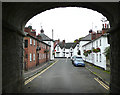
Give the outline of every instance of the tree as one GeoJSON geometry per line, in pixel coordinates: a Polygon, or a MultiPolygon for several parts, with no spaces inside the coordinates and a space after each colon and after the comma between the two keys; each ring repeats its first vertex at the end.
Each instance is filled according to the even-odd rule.
{"type": "Polygon", "coordinates": [[[108,47],[106,47],[104,51],[104,55],[106,56],[106,70],[109,71],[110,71],[110,46],[108,47]]]}
{"type": "Polygon", "coordinates": [[[105,55],[107,60],[110,60],[110,46],[108,47],[106,47],[104,51],[104,55],[105,55]]]}

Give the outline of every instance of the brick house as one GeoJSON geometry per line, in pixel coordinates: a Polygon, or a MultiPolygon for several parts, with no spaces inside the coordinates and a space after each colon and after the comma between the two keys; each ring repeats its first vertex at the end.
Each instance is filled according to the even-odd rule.
{"type": "Polygon", "coordinates": [[[44,42],[43,42],[36,38],[36,31],[31,28],[33,27],[29,26],[25,28],[24,31],[25,35],[24,40],[25,45],[24,43],[24,69],[27,70],[28,70],[34,67],[43,63],[45,63],[45,62],[50,60],[50,45],[49,45],[44,42]]]}

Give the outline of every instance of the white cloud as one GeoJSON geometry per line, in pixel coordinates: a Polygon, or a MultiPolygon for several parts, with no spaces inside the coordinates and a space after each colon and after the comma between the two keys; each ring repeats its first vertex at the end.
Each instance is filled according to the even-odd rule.
{"type": "Polygon", "coordinates": [[[26,25],[26,26],[30,25],[31,22],[33,27],[33,28],[37,30],[37,34],[38,34],[41,28],[41,24],[44,30],[46,35],[48,35],[51,39],[52,35],[52,28],[54,31],[54,38],[55,40],[59,38],[61,39],[59,40],[66,40],[66,42],[72,42],[76,39],[84,36],[88,34],[90,29],[92,29],[92,22],[93,24],[93,28],[95,31],[95,27],[96,25],[98,30],[102,29],[102,24],[101,20],[104,16],[101,14],[95,11],[88,9],[84,8],[72,7],[69,7],[65,8],[57,8],[49,10],[46,11],[39,14],[35,16],[31,19],[30,19],[26,25]]]}

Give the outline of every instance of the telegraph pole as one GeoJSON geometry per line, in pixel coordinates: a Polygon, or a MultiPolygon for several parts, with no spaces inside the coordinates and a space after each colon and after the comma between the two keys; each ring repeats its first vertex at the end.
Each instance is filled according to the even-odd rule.
{"type": "Polygon", "coordinates": [[[53,28],[52,30],[52,40],[53,38],[53,28]]]}

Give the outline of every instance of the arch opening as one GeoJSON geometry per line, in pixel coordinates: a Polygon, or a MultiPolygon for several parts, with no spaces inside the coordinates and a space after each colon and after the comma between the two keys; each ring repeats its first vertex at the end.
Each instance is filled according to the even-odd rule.
{"type": "Polygon", "coordinates": [[[110,84],[111,88],[111,92],[119,92],[119,84],[118,86],[119,80],[117,80],[115,79],[119,79],[119,68],[118,70],[119,64],[119,53],[116,52],[119,52],[119,45],[114,43],[119,43],[119,26],[116,25],[120,22],[119,15],[119,3],[81,3],[83,2],[77,3],[60,3],[56,2],[58,3],[3,3],[3,20],[2,18],[3,26],[3,39],[3,56],[3,67],[4,67],[3,71],[8,73],[11,77],[8,77],[5,73],[3,77],[4,81],[3,86],[3,90],[5,90],[5,92],[19,92],[21,87],[22,80],[22,76],[21,71],[22,71],[21,67],[21,63],[23,62],[22,56],[23,56],[21,51],[23,47],[22,46],[22,37],[18,34],[14,33],[17,32],[20,30],[20,32],[23,32],[24,27],[27,21],[32,17],[38,13],[40,13],[46,10],[58,7],[63,7],[73,6],[90,8],[91,9],[96,10],[101,13],[108,18],[112,27],[116,26],[118,27],[114,29],[116,30],[111,30],[114,32],[109,36],[111,37],[110,40],[112,47],[112,54],[111,52],[112,58],[111,60],[112,64],[112,76],[111,81],[112,83],[110,84]],[[14,53],[14,49],[18,50],[17,51],[17,53],[14,53]],[[13,82],[14,81],[10,81],[14,79],[17,79],[13,82]],[[10,71],[15,71],[18,73],[12,72],[10,71]],[[15,64],[13,65],[9,65],[11,64],[15,64]],[[19,86],[15,85],[18,84],[19,86]],[[9,63],[11,63],[10,64],[6,64],[9,63]],[[7,52],[5,51],[8,50],[7,52]],[[8,79],[10,80],[5,80],[8,79]],[[10,48],[10,52],[9,50],[10,48]],[[11,60],[12,59],[14,60],[11,60]],[[12,84],[9,84],[10,83],[12,84]]]}
{"type": "MultiPolygon", "coordinates": [[[[106,28],[110,28],[110,26],[105,26],[106,25],[102,26],[102,23],[100,23],[99,25],[101,24],[101,28],[97,29],[94,28],[94,29],[92,29],[94,26],[92,25],[93,19],[95,19],[95,15],[91,15],[94,16],[94,18],[92,19],[91,16],[90,19],[88,19],[84,22],[87,23],[85,24],[86,27],[83,28],[84,28],[77,31],[77,36],[79,33],[82,33],[85,30],[85,28],[87,28],[87,25],[86,24],[88,24],[88,22],[87,21],[91,20],[91,21],[88,26],[89,27],[88,30],[86,30],[87,32],[84,36],[81,36],[81,37],[85,37],[85,36],[90,35],[91,37],[93,37],[92,32],[93,32],[93,34],[96,32],[97,34],[96,34],[96,37],[99,36],[98,38],[99,40],[98,41],[92,41],[93,39],[90,40],[89,41],[87,40],[87,43],[89,42],[89,45],[86,44],[86,42],[83,44],[79,46],[83,46],[83,47],[79,48],[83,50],[80,50],[82,54],[82,57],[83,57],[84,61],[89,62],[90,63],[94,61],[94,62],[97,62],[95,65],[100,66],[102,68],[106,70],[106,65],[105,64],[103,64],[101,66],[99,64],[101,64],[101,63],[104,60],[100,57],[105,55],[101,55],[104,52],[104,50],[106,48],[102,49],[102,47],[101,47],[101,42],[103,42],[103,38],[101,38],[99,39],[100,35],[97,35],[101,33],[102,36],[103,31],[102,31],[102,28],[104,30],[104,28],[106,27],[106,28]],[[96,49],[99,48],[98,46],[100,46],[102,52],[101,53],[98,53],[98,54],[94,52],[94,53],[90,54],[90,55],[86,56],[83,55],[84,52],[84,50],[88,51],[88,50],[92,50],[94,47],[96,49]],[[89,31],[90,29],[92,29],[92,32],[89,31]],[[96,31],[101,29],[101,31],[96,31]],[[98,46],[95,45],[95,44],[98,44],[98,46]],[[84,47],[83,45],[85,45],[84,47]],[[96,59],[94,59],[96,57],[96,59]],[[81,32],[81,31],[83,31],[81,32]],[[92,20],[91,20],[92,19],[92,20]],[[90,27],[89,26],[90,26],[90,27]],[[101,40],[102,40],[102,41],[101,40]],[[99,44],[98,44],[99,43],[99,44]],[[86,45],[85,44],[86,44],[86,45]]],[[[52,14],[52,16],[51,17],[54,16],[55,14],[53,13],[52,12],[50,13],[50,11],[52,11],[52,10],[57,10],[58,11],[59,9],[63,9],[63,10],[61,10],[62,12],[61,13],[58,12],[59,16],[57,17],[57,19],[55,19],[55,17],[52,18],[49,18],[49,19],[51,19],[51,21],[48,21],[48,19],[46,20],[46,23],[49,23],[50,22],[51,25],[51,22],[53,22],[53,19],[56,21],[58,18],[61,19],[62,18],[62,23],[59,25],[58,26],[60,26],[60,28],[63,28],[64,26],[68,24],[66,24],[62,26],[63,22],[65,23],[67,21],[71,20],[71,22],[74,22],[74,21],[72,21],[72,19],[76,21],[77,20],[79,23],[74,23],[75,24],[77,25],[74,27],[74,29],[71,31],[76,34],[75,32],[76,31],[75,28],[76,26],[80,28],[79,26],[80,22],[82,22],[81,19],[79,21],[78,18],[80,18],[80,15],[79,14],[77,14],[78,13],[78,11],[76,12],[76,14],[74,13],[75,12],[75,10],[71,10],[75,8],[77,9],[77,7],[64,7],[64,8],[56,8],[56,9],[47,10],[47,12],[48,14],[52,14]],[[71,9],[69,11],[67,10],[67,13],[69,15],[65,16],[65,14],[64,13],[62,13],[64,9],[65,10],[65,9],[71,9]],[[78,18],[77,17],[73,17],[75,15],[77,14],[77,15],[79,15],[79,17],[78,18]],[[71,16],[71,18],[69,18],[69,20],[66,20],[68,18],[68,16],[71,16]],[[61,16],[60,14],[62,14],[64,18],[64,19],[61,16]],[[74,14],[72,17],[71,15],[74,14]],[[67,17],[66,19],[65,17],[67,17]],[[75,18],[77,18],[76,20],[75,18]],[[71,14],[71,13],[73,13],[71,14]],[[58,9],[58,10],[57,9],[58,9]],[[70,14],[69,13],[70,13],[70,14]],[[64,14],[64,15],[63,14],[64,14]],[[65,20],[66,20],[66,21],[65,20]],[[78,25],[78,26],[77,26],[78,25]],[[73,31],[74,31],[74,32],[73,31]]],[[[43,20],[43,22],[39,22],[39,23],[37,23],[39,28],[38,30],[38,33],[39,31],[41,32],[41,34],[43,34],[43,28],[45,30],[46,29],[46,26],[45,27],[44,20],[43,20]],[[42,32],[40,30],[42,30],[42,32]],[[41,23],[43,23],[41,24],[41,23]],[[41,27],[41,26],[43,26],[41,27]]],[[[40,17],[38,15],[34,16],[33,20],[35,23],[39,21],[38,19],[42,19],[43,17],[42,16],[40,17]],[[37,20],[35,20],[34,18],[37,18],[37,20]],[[38,16],[38,17],[37,17],[38,16]],[[39,18],[38,17],[39,17],[39,18]]],[[[83,14],[83,11],[80,10],[80,8],[78,8],[79,11],[81,11],[81,14],[82,16],[86,16],[87,17],[87,16],[90,16],[90,14],[92,14],[92,12],[88,12],[84,14],[84,15],[82,15],[83,14]],[[89,13],[89,14],[88,14],[89,13]]],[[[58,55],[57,53],[55,53],[55,57],[59,58],[58,57],[67,57],[67,54],[62,54],[63,56],[58,55]]],[[[99,20],[100,20],[100,22],[101,22],[101,20],[105,21],[104,20],[108,20],[104,16],[100,16],[99,20]],[[101,18],[104,17],[104,19],[101,18]]],[[[31,27],[30,26],[33,26],[32,21],[31,22],[29,20],[28,25],[25,26],[31,27]]],[[[51,31],[50,36],[52,36],[51,33],[53,32],[51,30],[53,29],[54,30],[54,28],[53,27],[55,27],[55,26],[51,26],[52,28],[50,30],[48,30],[48,32],[51,31]]],[[[105,47],[107,47],[108,46],[108,43],[107,43],[107,37],[105,39],[106,40],[106,43],[107,45],[104,44],[105,47]]],[[[45,14],[47,15],[45,19],[48,18],[50,15],[45,14]]],[[[69,31],[69,33],[71,33],[70,30],[66,30],[66,31],[64,31],[64,34],[66,31],[69,31]]],[[[40,13],[41,16],[43,14],[46,12],[40,13]]],[[[86,10],[87,12],[89,9],[86,9],[84,8],[85,10],[84,11],[86,10]]],[[[83,23],[82,23],[82,25],[80,25],[82,27],[84,26],[83,23]]],[[[60,23],[60,21],[57,21],[56,23],[60,23]]],[[[60,31],[63,31],[64,29],[60,30],[60,31]]],[[[59,31],[55,29],[55,31],[59,31]]],[[[44,33],[46,33],[46,31],[44,31],[44,33]]],[[[56,38],[56,40],[60,38],[56,38]]],[[[68,29],[70,26],[67,27],[68,29]]],[[[98,16],[97,16],[97,19],[98,19],[98,16]]],[[[73,26],[73,23],[72,23],[72,26],[73,26]]],[[[97,23],[99,23],[96,21],[97,23]]],[[[64,38],[62,40],[64,40],[64,38]]],[[[75,39],[73,41],[76,40],[75,39]]],[[[97,12],[94,12],[97,13],[97,12]]],[[[69,54],[72,55],[72,54],[69,54]]],[[[91,11],[93,11],[91,10],[91,11]]],[[[53,12],[55,12],[53,11],[53,12]]],[[[84,18],[84,19],[86,19],[84,18]]],[[[105,22],[104,23],[105,24],[105,22]]],[[[36,29],[34,28],[34,29],[36,29]]],[[[66,35],[68,35],[66,34],[66,35]]],[[[72,36],[74,36],[72,35],[72,36]]],[[[102,44],[103,45],[103,43],[102,44]]],[[[57,14],[56,14],[57,15],[57,14]]],[[[45,16],[45,15],[44,16],[45,16]]],[[[83,18],[82,18],[83,19],[83,18]]],[[[95,21],[94,21],[95,22],[95,21]]],[[[109,22],[108,22],[109,23],[109,22]]],[[[60,32],[61,33],[61,32],[60,32]]],[[[72,37],[71,37],[72,38],[72,37]]],[[[97,38],[96,38],[97,39],[97,38]]],[[[85,40],[84,40],[85,41],[85,40]]],[[[70,41],[71,42],[71,41],[70,41]]],[[[72,56],[71,56],[72,57],[72,56]]]]}

